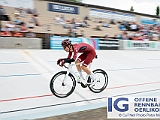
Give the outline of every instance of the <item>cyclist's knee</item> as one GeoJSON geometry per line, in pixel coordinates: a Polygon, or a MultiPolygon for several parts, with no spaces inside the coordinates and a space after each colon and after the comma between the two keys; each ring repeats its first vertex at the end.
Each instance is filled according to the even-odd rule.
{"type": "Polygon", "coordinates": [[[75,61],[76,64],[81,62],[78,60],[75,61]]]}
{"type": "Polygon", "coordinates": [[[84,69],[87,67],[88,66],[86,66],[82,64],[81,68],[84,69]]]}

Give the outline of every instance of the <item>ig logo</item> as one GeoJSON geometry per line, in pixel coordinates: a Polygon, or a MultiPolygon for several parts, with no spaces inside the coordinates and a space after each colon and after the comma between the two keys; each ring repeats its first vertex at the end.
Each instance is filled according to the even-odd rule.
{"type": "Polygon", "coordinates": [[[118,105],[118,103],[121,101],[128,101],[128,98],[118,98],[113,102],[112,103],[112,98],[108,98],[108,112],[112,112],[112,105],[117,111],[122,112],[128,111],[129,107],[128,104],[122,104],[123,107],[121,109],[118,105]]]}

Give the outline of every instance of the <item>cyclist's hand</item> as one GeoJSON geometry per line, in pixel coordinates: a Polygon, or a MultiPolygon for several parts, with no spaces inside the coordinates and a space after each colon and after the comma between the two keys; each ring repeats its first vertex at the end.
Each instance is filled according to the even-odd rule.
{"type": "Polygon", "coordinates": [[[63,59],[58,59],[57,64],[58,66],[62,60],[63,59]]]}
{"type": "Polygon", "coordinates": [[[62,67],[63,67],[65,63],[65,60],[60,60],[62,61],[58,64],[62,67]]]}

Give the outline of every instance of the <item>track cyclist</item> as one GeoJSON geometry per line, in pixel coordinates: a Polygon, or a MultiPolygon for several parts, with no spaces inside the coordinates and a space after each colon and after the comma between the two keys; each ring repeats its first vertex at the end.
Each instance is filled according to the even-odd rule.
{"type": "Polygon", "coordinates": [[[64,39],[66,40],[63,40],[61,44],[63,48],[66,52],[70,52],[69,53],[67,58],[64,58],[58,59],[57,64],[61,66],[62,68],[66,62],[67,63],[75,62],[76,66],[80,76],[83,80],[85,80],[82,73],[82,70],[86,72],[89,77],[90,75],[90,77],[92,81],[90,85],[90,86],[94,86],[96,82],[96,78],[95,76],[87,66],[89,65],[96,56],[96,52],[94,48],[88,44],[82,42],[82,43],[75,44],[71,44],[71,41],[68,39],[64,39]],[[82,53],[78,58],[77,57],[78,53],[82,53]],[[81,66],[80,63],[82,62],[83,62],[81,66]],[[73,53],[73,58],[72,56],[73,53]]]}

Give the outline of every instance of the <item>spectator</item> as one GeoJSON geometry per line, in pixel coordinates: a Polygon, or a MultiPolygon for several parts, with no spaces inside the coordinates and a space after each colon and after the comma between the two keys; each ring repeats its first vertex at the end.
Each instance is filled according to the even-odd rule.
{"type": "Polygon", "coordinates": [[[115,25],[116,24],[114,19],[111,19],[110,22],[110,24],[114,24],[115,25]]]}
{"type": "Polygon", "coordinates": [[[36,36],[35,32],[34,34],[30,29],[27,34],[26,32],[26,35],[24,35],[28,38],[35,38],[36,36]]]}
{"type": "Polygon", "coordinates": [[[130,26],[130,30],[133,31],[138,31],[138,27],[136,23],[133,22],[130,26]]]}
{"type": "Polygon", "coordinates": [[[5,25],[5,26],[8,31],[14,31],[15,27],[15,25],[11,22],[13,21],[8,21],[5,25]]]}
{"type": "Polygon", "coordinates": [[[32,12],[33,16],[37,17],[38,15],[37,9],[36,8],[32,10],[32,12]]]}
{"type": "Polygon", "coordinates": [[[0,15],[5,15],[6,14],[5,10],[1,4],[0,6],[0,15]]]}
{"type": "Polygon", "coordinates": [[[88,22],[87,21],[83,21],[82,23],[82,27],[86,27],[89,26],[88,22]]]}
{"type": "Polygon", "coordinates": [[[120,30],[125,31],[126,29],[127,28],[123,25],[125,24],[120,24],[119,27],[120,30]]]}
{"type": "Polygon", "coordinates": [[[57,20],[55,21],[60,24],[65,24],[65,23],[64,19],[59,17],[59,15],[56,15],[55,19],[53,20],[57,20]]]}
{"type": "Polygon", "coordinates": [[[38,22],[34,15],[33,15],[30,20],[30,21],[28,22],[33,23],[37,26],[39,26],[38,22]]]}
{"type": "Polygon", "coordinates": [[[15,17],[19,17],[20,16],[20,12],[19,8],[15,8],[15,11],[13,13],[15,17]]]}
{"type": "Polygon", "coordinates": [[[20,27],[21,32],[27,32],[28,31],[25,23],[20,27]]]}
{"type": "Polygon", "coordinates": [[[103,21],[102,23],[102,27],[104,27],[109,28],[109,24],[106,24],[108,23],[103,21]]]}
{"type": "Polygon", "coordinates": [[[6,37],[11,37],[12,35],[10,31],[6,30],[1,32],[0,31],[1,36],[6,37]]]}
{"type": "Polygon", "coordinates": [[[138,36],[137,36],[134,34],[132,38],[132,40],[138,40],[138,36]]]}
{"type": "Polygon", "coordinates": [[[29,14],[32,14],[32,10],[29,8],[25,11],[29,14]]]}
{"type": "Polygon", "coordinates": [[[84,20],[90,20],[88,15],[87,14],[84,18],[84,20]]]}
{"type": "Polygon", "coordinates": [[[65,19],[64,15],[61,15],[60,19],[64,21],[65,23],[65,19]]]}
{"type": "Polygon", "coordinates": [[[24,8],[20,8],[19,11],[20,11],[20,15],[21,17],[25,17],[26,15],[26,10],[24,8]]]}
{"type": "Polygon", "coordinates": [[[122,34],[118,34],[117,37],[117,39],[123,39],[123,38],[122,34]]]}
{"type": "Polygon", "coordinates": [[[97,28],[93,28],[97,31],[101,31],[100,25],[99,24],[95,27],[97,28]]]}
{"type": "Polygon", "coordinates": [[[13,21],[16,25],[22,25],[24,22],[20,19],[22,18],[18,17],[13,21]]]}
{"type": "Polygon", "coordinates": [[[21,34],[19,30],[15,30],[13,34],[14,37],[23,37],[23,35],[22,32],[21,34]]]}
{"type": "Polygon", "coordinates": [[[29,21],[29,23],[27,25],[28,28],[33,29],[35,26],[35,24],[29,21]]]}

